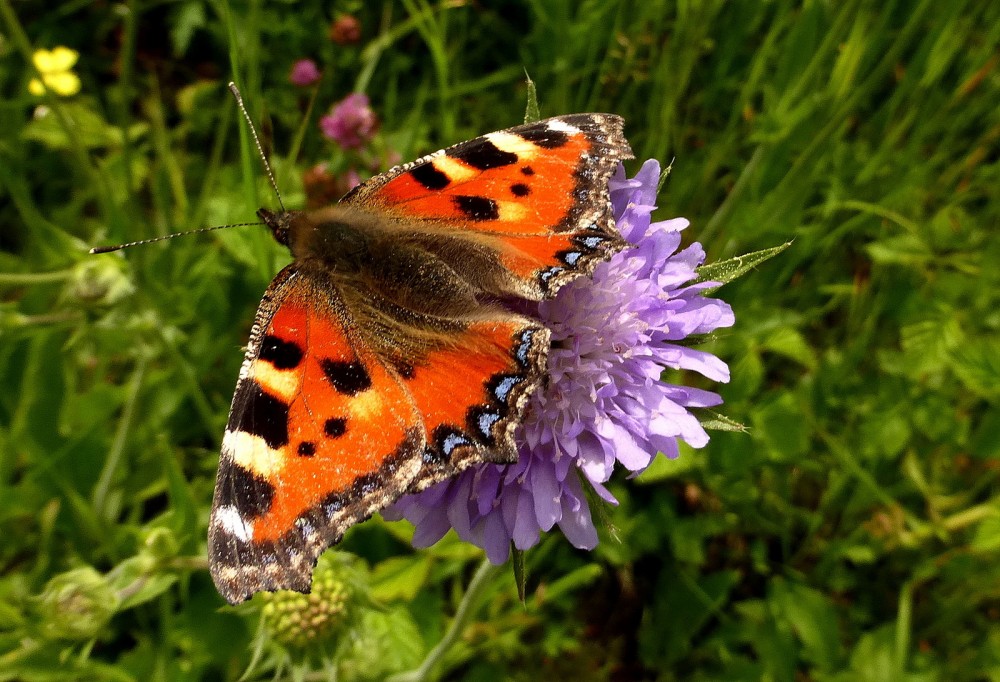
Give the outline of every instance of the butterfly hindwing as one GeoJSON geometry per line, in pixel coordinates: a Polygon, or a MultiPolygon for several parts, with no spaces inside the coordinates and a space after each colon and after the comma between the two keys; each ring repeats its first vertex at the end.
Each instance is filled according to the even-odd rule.
{"type": "Polygon", "coordinates": [[[470,466],[484,462],[512,463],[518,458],[512,432],[521,420],[528,398],[540,384],[549,343],[549,331],[536,322],[514,315],[471,321],[448,343],[430,351],[408,368],[404,381],[420,414],[428,439],[423,452],[423,466],[408,492],[417,492],[470,466]]]}
{"type": "Polygon", "coordinates": [[[419,471],[425,434],[412,400],[394,372],[384,366],[351,325],[351,319],[338,294],[324,276],[292,264],[275,279],[261,303],[236,391],[224,440],[210,526],[209,549],[213,576],[223,595],[234,604],[261,590],[288,589],[308,591],[315,559],[349,527],[395,499],[394,489],[406,489],[419,471]]]}
{"type": "Polygon", "coordinates": [[[620,160],[633,156],[622,131],[622,118],[607,114],[576,114],[544,120],[485,135],[397,167],[358,186],[340,202],[363,206],[409,222],[418,231],[461,233],[474,243],[489,246],[491,257],[504,268],[496,292],[539,300],[575,277],[591,271],[595,263],[625,246],[615,227],[609,200],[608,180],[620,160]]]}

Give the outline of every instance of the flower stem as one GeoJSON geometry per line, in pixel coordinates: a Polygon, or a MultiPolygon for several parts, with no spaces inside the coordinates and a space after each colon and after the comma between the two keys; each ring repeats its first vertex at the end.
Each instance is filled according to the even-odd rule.
{"type": "Polygon", "coordinates": [[[112,446],[101,472],[93,493],[93,507],[100,518],[104,521],[110,520],[114,515],[109,508],[109,494],[123,457],[128,435],[134,422],[135,409],[139,399],[139,395],[146,369],[147,361],[141,357],[134,371],[120,421],[113,440],[112,446]]]}
{"type": "Polygon", "coordinates": [[[388,682],[422,682],[429,679],[429,673],[440,662],[451,647],[460,637],[472,615],[474,606],[484,592],[484,588],[489,584],[489,579],[499,569],[484,558],[470,582],[468,587],[459,605],[451,624],[439,643],[431,650],[418,668],[408,672],[395,675],[389,678],[388,682]]]}
{"type": "Polygon", "coordinates": [[[0,286],[21,286],[61,282],[70,278],[73,274],[72,269],[65,269],[56,271],[39,273],[0,273],[0,286]]]}

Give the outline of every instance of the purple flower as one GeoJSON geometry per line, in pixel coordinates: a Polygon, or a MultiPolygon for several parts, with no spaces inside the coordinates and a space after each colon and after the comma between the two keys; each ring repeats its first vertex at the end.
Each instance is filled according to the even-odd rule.
{"type": "Polygon", "coordinates": [[[679,344],[686,338],[735,323],[730,305],[702,294],[712,283],[692,283],[706,254],[697,242],[679,251],[681,231],[690,224],[683,218],[651,223],[660,168],[658,162],[649,159],[633,179],[626,179],[622,166],[610,181],[611,200],[619,230],[633,246],[597,266],[592,278],[582,277],[562,287],[554,298],[538,304],[538,317],[551,329],[553,346],[548,357],[549,384],[532,397],[524,424],[517,433],[520,450],[519,462],[508,466],[481,464],[415,495],[403,497],[384,514],[389,518],[406,518],[415,524],[414,546],[431,546],[453,527],[461,538],[484,548],[491,562],[498,564],[507,560],[511,541],[522,551],[538,543],[541,533],[557,525],[574,546],[592,550],[598,540],[583,487],[583,478],[606,502],[617,503],[605,486],[618,463],[630,472],[642,472],[659,451],[672,458],[678,456],[678,438],[696,448],[707,444],[709,437],[689,408],[721,404],[717,393],[661,382],[664,368],[694,370],[715,381],[729,380],[728,366],[713,355],[679,344]]]}
{"type": "Polygon", "coordinates": [[[316,83],[321,77],[321,73],[314,61],[310,59],[300,59],[294,63],[289,75],[289,81],[294,85],[301,87],[307,87],[316,83]]]}
{"type": "Polygon", "coordinates": [[[343,149],[358,149],[373,136],[378,127],[378,121],[376,115],[370,107],[368,97],[361,93],[352,93],[332,107],[330,113],[320,119],[319,124],[324,136],[340,145],[343,149]]]}

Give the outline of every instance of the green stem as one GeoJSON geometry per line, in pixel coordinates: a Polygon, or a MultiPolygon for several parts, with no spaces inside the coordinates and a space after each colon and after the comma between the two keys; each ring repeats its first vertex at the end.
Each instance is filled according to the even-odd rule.
{"type": "Polygon", "coordinates": [[[127,438],[130,431],[143,382],[147,361],[141,357],[134,371],[121,418],[109,453],[93,493],[93,506],[96,514],[103,520],[108,520],[112,515],[107,508],[109,492],[122,459],[127,438]]]}
{"type": "Polygon", "coordinates": [[[17,286],[41,284],[61,282],[70,278],[74,272],[70,269],[66,269],[56,271],[41,273],[0,273],[0,286],[17,286]]]}
{"type": "Polygon", "coordinates": [[[395,675],[389,678],[388,682],[422,682],[429,679],[429,674],[463,633],[473,613],[473,607],[479,600],[489,583],[489,579],[498,569],[491,564],[485,557],[473,577],[461,601],[449,628],[439,643],[432,649],[419,667],[412,671],[395,675]]]}

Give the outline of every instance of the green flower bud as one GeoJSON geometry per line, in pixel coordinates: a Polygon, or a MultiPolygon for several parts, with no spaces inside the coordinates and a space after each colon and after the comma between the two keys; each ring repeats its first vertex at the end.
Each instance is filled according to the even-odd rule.
{"type": "Polygon", "coordinates": [[[72,298],[87,304],[111,305],[133,293],[134,285],[126,273],[124,261],[118,258],[101,257],[81,260],[74,268],[69,282],[67,294],[72,298]]]}
{"type": "Polygon", "coordinates": [[[51,578],[36,601],[43,635],[53,639],[83,640],[97,637],[117,610],[119,599],[113,588],[109,585],[102,574],[89,566],[65,572],[51,578]]]}
{"type": "Polygon", "coordinates": [[[311,594],[306,595],[291,591],[281,591],[261,595],[264,602],[261,616],[263,625],[274,640],[292,649],[305,650],[322,643],[333,642],[349,622],[353,598],[353,590],[335,568],[321,563],[314,572],[311,594]]]}
{"type": "Polygon", "coordinates": [[[173,531],[169,529],[160,527],[149,529],[145,534],[143,541],[143,549],[144,553],[158,560],[169,559],[177,556],[179,549],[179,544],[173,531]]]}

